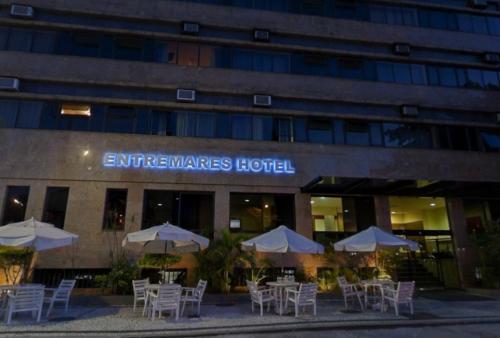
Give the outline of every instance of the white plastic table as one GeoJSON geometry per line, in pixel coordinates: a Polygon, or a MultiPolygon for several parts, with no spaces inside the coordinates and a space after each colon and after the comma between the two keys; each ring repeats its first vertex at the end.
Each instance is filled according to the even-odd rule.
{"type": "Polygon", "coordinates": [[[297,282],[286,281],[282,281],[278,282],[276,281],[274,282],[268,282],[265,284],[275,289],[275,294],[277,299],[278,305],[278,312],[280,316],[283,314],[283,306],[284,290],[287,288],[291,287],[295,287],[295,288],[301,284],[297,282]]]}
{"type": "Polygon", "coordinates": [[[384,297],[383,290],[384,286],[391,285],[393,285],[393,282],[389,280],[369,280],[365,281],[361,281],[361,283],[360,283],[364,290],[365,306],[366,309],[369,303],[369,290],[372,290],[372,299],[376,299],[377,298],[376,293],[377,289],[380,295],[380,311],[383,312],[384,308],[384,297]]]}

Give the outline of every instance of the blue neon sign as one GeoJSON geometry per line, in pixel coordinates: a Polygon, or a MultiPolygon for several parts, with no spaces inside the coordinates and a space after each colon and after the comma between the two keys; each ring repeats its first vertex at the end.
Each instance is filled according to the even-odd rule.
{"type": "Polygon", "coordinates": [[[250,173],[279,174],[295,174],[295,169],[291,160],[271,158],[232,157],[222,156],[187,155],[148,153],[121,153],[109,152],[104,154],[103,159],[103,166],[109,168],[124,168],[147,169],[173,170],[190,171],[225,172],[250,173]]]}

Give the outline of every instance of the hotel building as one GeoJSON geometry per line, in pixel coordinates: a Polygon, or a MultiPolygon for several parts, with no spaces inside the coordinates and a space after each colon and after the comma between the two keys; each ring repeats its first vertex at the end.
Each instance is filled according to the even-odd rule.
{"type": "MultiPolygon", "coordinates": [[[[65,249],[39,254],[35,277],[44,281],[70,270],[78,274],[80,287],[92,286],[92,276],[109,270],[109,253],[123,234],[167,221],[213,238],[222,229],[257,235],[283,223],[308,237],[327,244],[374,225],[422,243],[421,251],[408,259],[414,267],[400,274],[411,279],[418,270],[422,285],[430,281],[447,287],[473,286],[480,276],[471,234],[500,216],[500,2],[479,0],[382,0],[378,1],[314,0],[147,0],[84,1],[80,0],[0,0],[0,223],[4,224],[32,217],[50,222],[80,236],[80,243],[71,256],[65,249]]],[[[329,268],[321,258],[293,256],[287,264],[317,275],[329,268]]],[[[171,271],[193,278],[194,259],[188,254],[171,271]]]]}

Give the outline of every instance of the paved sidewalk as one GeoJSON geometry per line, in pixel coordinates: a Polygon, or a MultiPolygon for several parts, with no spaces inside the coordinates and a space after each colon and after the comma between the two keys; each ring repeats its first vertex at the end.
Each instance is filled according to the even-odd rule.
{"type": "Polygon", "coordinates": [[[74,337],[83,336],[107,336],[138,337],[151,336],[174,337],[203,335],[272,333],[290,331],[332,329],[399,327],[431,325],[486,323],[500,323],[500,301],[473,296],[462,293],[446,297],[446,293],[422,294],[416,299],[414,317],[403,311],[403,316],[396,317],[393,312],[383,313],[372,311],[360,313],[343,313],[343,302],[340,298],[329,295],[320,295],[318,302],[318,316],[314,317],[310,313],[302,314],[297,318],[291,315],[279,316],[270,311],[261,318],[257,312],[252,313],[247,295],[232,295],[228,297],[216,295],[208,295],[202,307],[202,318],[190,318],[188,306],[185,315],[177,322],[170,318],[152,321],[142,317],[139,310],[133,313],[130,303],[131,297],[77,297],[67,315],[61,310],[55,311],[49,320],[45,319],[39,324],[33,323],[29,317],[17,317],[13,325],[0,324],[0,337],[21,336],[57,337],[70,335],[74,337]]]}

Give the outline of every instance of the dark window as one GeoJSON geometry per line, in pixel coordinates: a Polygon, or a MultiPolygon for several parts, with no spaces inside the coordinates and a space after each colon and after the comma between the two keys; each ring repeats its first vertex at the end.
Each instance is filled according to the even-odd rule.
{"type": "Polygon", "coordinates": [[[100,40],[99,36],[87,33],[74,33],[73,38],[73,44],[72,53],[79,56],[98,57],[100,54],[100,40]]]}
{"type": "Polygon", "coordinates": [[[172,135],[172,132],[170,120],[171,117],[169,112],[157,111],[153,111],[152,114],[151,129],[151,133],[155,135],[172,135]]]}
{"type": "Polygon", "coordinates": [[[19,106],[19,101],[4,100],[0,100],[0,128],[15,128],[16,122],[19,106]]]}
{"type": "Polygon", "coordinates": [[[29,194],[29,186],[7,186],[3,212],[2,225],[5,225],[11,223],[23,221],[25,219],[25,215],[29,194]]]}
{"type": "Polygon", "coordinates": [[[288,118],[274,118],[273,123],[274,124],[273,129],[273,139],[274,141],[285,142],[291,142],[292,140],[292,119],[288,118]]]}
{"type": "Polygon", "coordinates": [[[125,225],[125,221],[127,198],[127,189],[106,189],[106,195],[103,228],[105,230],[117,230],[119,231],[124,230],[125,225]]]}
{"type": "Polygon", "coordinates": [[[198,233],[211,237],[213,232],[213,194],[209,193],[187,192],[156,190],[144,190],[144,198],[142,228],[143,230],[152,226],[163,224],[167,222],[198,233]]]}
{"type": "Polygon", "coordinates": [[[454,69],[450,67],[440,67],[438,68],[439,78],[440,84],[443,86],[450,86],[454,87],[457,86],[457,81],[456,74],[454,69]]]}
{"type": "Polygon", "coordinates": [[[215,135],[215,126],[216,118],[215,114],[211,113],[183,112],[176,112],[176,136],[193,137],[202,137],[213,138],[215,135]]]}
{"type": "Polygon", "coordinates": [[[26,52],[30,52],[31,50],[32,39],[33,35],[33,31],[27,29],[23,29],[17,28],[19,29],[11,29],[11,31],[8,42],[8,47],[7,45],[8,50],[22,51],[26,52]]]}
{"type": "Polygon", "coordinates": [[[252,140],[252,116],[248,115],[232,115],[232,139],[252,140]]]}
{"type": "Polygon", "coordinates": [[[455,126],[456,127],[451,127],[449,128],[449,132],[451,144],[452,149],[457,150],[469,150],[467,131],[465,127],[461,127],[455,126]]]}
{"type": "Polygon", "coordinates": [[[370,145],[370,133],[369,124],[365,122],[357,121],[346,121],[345,126],[345,140],[346,144],[353,145],[370,145]]]}
{"type": "Polygon", "coordinates": [[[395,63],[397,64],[393,64],[394,70],[395,81],[396,83],[409,84],[412,82],[411,77],[410,65],[408,64],[403,64],[395,63]]]}
{"type": "Polygon", "coordinates": [[[44,209],[42,221],[52,224],[59,228],[64,228],[64,224],[66,212],[68,198],[69,188],[63,187],[47,187],[44,209]]]}
{"type": "Polygon", "coordinates": [[[253,116],[253,140],[271,141],[273,137],[273,118],[269,116],[253,116]]]}
{"type": "Polygon", "coordinates": [[[358,59],[339,59],[338,64],[338,73],[339,77],[343,78],[356,79],[363,79],[363,61],[358,59]]]}
{"type": "Polygon", "coordinates": [[[389,147],[416,148],[432,148],[433,144],[430,128],[423,126],[406,124],[388,123],[383,123],[384,137],[385,145],[389,147]]]}
{"type": "Polygon", "coordinates": [[[393,66],[391,63],[385,62],[376,62],[377,76],[378,81],[389,82],[394,82],[395,80],[394,75],[393,66]]]}
{"type": "Polygon", "coordinates": [[[308,141],[312,143],[324,143],[328,144],[333,142],[332,127],[332,123],[330,120],[310,119],[308,122],[308,141]]]}
{"type": "Polygon", "coordinates": [[[500,132],[491,130],[492,131],[481,131],[480,133],[480,137],[483,143],[485,150],[491,152],[499,152],[500,150],[500,132]]]}
{"type": "Polygon", "coordinates": [[[295,226],[294,217],[294,195],[290,194],[255,194],[231,193],[230,198],[230,210],[231,230],[246,232],[259,233],[264,232],[277,227],[281,225],[285,225],[293,229],[295,226]],[[239,224],[239,229],[234,225],[239,224]]]}
{"type": "Polygon", "coordinates": [[[134,60],[138,61],[143,60],[144,40],[136,38],[117,38],[115,41],[115,57],[119,59],[130,60],[134,60]]]}
{"type": "Polygon", "coordinates": [[[136,111],[132,108],[125,107],[109,106],[106,113],[105,130],[106,132],[125,133],[132,133],[135,131],[136,119],[136,111]]]}

